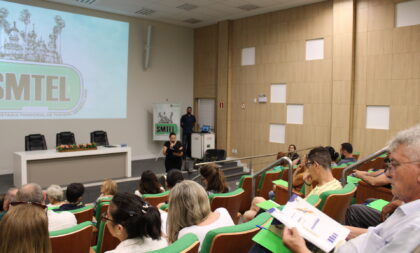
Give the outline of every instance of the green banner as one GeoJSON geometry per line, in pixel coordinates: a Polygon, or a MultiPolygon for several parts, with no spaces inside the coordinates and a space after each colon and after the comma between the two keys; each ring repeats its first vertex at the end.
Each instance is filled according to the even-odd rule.
{"type": "Polygon", "coordinates": [[[159,124],[155,124],[155,128],[154,129],[155,135],[168,135],[172,132],[178,134],[178,126],[175,124],[171,124],[157,123],[159,124]]]}
{"type": "Polygon", "coordinates": [[[70,111],[76,107],[81,97],[82,91],[82,86],[81,77],[77,71],[72,67],[67,65],[37,64],[25,62],[20,63],[16,62],[0,61],[0,110],[21,110],[25,107],[46,107],[50,111],[70,111]]]}

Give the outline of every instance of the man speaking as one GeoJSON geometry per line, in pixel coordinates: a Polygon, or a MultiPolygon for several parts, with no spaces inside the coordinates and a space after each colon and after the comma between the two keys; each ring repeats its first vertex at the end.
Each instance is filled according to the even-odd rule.
{"type": "Polygon", "coordinates": [[[187,107],[187,113],[182,116],[180,124],[183,130],[182,143],[185,149],[185,156],[187,157],[191,157],[191,135],[193,131],[194,126],[196,122],[196,119],[194,115],[192,115],[192,107],[188,106],[190,107],[187,107]]]}

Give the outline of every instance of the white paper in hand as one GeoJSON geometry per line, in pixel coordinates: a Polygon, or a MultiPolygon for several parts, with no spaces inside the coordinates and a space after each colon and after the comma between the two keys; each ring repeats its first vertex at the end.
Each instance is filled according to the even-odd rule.
{"type": "Polygon", "coordinates": [[[346,228],[301,198],[294,194],[291,199],[285,206],[281,212],[278,208],[273,208],[267,211],[275,218],[289,228],[296,227],[302,236],[322,250],[328,252],[335,248],[340,243],[344,241],[350,231],[346,228]]]}

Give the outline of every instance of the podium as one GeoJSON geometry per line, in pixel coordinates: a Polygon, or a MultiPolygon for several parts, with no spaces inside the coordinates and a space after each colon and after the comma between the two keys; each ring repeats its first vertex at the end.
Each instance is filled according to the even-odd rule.
{"type": "Polygon", "coordinates": [[[192,133],[191,138],[191,157],[194,158],[199,159],[203,159],[206,150],[215,148],[215,134],[213,133],[192,133]]]}

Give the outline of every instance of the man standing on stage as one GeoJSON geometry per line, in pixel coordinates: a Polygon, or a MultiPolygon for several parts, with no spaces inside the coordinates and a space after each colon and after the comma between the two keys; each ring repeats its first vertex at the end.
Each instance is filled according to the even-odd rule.
{"type": "Polygon", "coordinates": [[[187,107],[187,113],[181,117],[181,121],[180,124],[183,130],[182,143],[184,147],[185,151],[185,153],[184,153],[186,157],[191,157],[191,135],[193,131],[194,126],[196,122],[196,119],[194,115],[192,115],[192,107],[188,106],[190,107],[187,107]]]}

